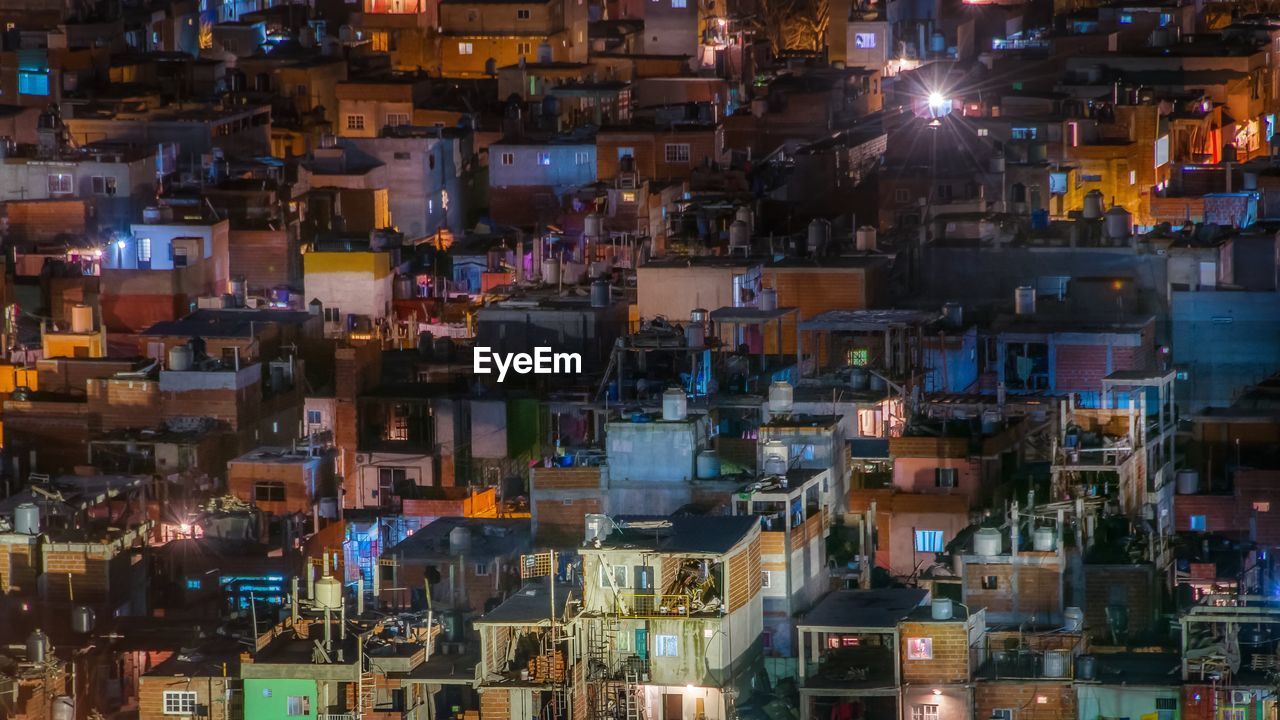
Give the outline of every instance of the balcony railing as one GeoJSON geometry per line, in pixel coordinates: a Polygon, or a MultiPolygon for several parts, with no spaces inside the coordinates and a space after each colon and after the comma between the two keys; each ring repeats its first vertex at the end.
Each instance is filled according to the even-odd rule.
{"type": "Polygon", "coordinates": [[[346,712],[344,713],[322,713],[317,715],[317,720],[358,720],[355,712],[346,712]]]}
{"type": "Polygon", "coordinates": [[[617,612],[621,617],[636,618],[673,618],[703,616],[719,614],[723,603],[718,603],[710,607],[689,595],[678,594],[674,595],[667,595],[636,593],[618,593],[617,612]]]}

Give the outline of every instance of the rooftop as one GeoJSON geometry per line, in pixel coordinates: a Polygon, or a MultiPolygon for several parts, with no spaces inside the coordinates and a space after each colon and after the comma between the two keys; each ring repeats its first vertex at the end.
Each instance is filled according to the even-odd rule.
{"type": "Polygon", "coordinates": [[[727,552],[759,526],[758,518],[745,516],[616,516],[611,533],[601,541],[601,547],[608,549],[649,549],[667,553],[701,553],[722,555],[727,552]]]}
{"type": "Polygon", "coordinates": [[[799,620],[798,626],[802,628],[831,627],[846,629],[858,628],[891,629],[922,606],[927,596],[926,590],[915,588],[886,588],[869,590],[843,590],[830,593],[799,620]]]}

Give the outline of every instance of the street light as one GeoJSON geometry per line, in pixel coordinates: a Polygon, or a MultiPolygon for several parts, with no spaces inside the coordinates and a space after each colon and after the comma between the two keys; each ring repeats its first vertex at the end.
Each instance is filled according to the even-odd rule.
{"type": "Polygon", "coordinates": [[[940,92],[936,91],[931,91],[927,97],[927,102],[931,115],[936,117],[949,113],[951,100],[940,92]]]}

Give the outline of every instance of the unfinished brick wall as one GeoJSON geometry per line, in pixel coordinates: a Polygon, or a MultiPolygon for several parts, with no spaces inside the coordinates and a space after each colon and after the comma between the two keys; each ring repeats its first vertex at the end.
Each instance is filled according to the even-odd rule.
{"type": "Polygon", "coordinates": [[[941,684],[967,682],[969,675],[969,657],[967,631],[963,622],[923,622],[905,622],[900,625],[900,656],[902,660],[902,682],[907,683],[936,683],[941,684]],[[930,638],[932,642],[932,658],[912,660],[908,651],[909,641],[914,638],[930,638]]]}
{"type": "Polygon", "coordinates": [[[1129,634],[1142,633],[1151,627],[1155,610],[1155,582],[1152,567],[1144,565],[1135,566],[1115,565],[1091,565],[1085,564],[1085,626],[1091,636],[1110,642],[1106,616],[1107,604],[1118,604],[1127,607],[1129,634]]]}
{"type": "Polygon", "coordinates": [[[29,541],[0,544],[0,594],[5,593],[31,594],[35,592],[39,561],[37,548],[33,539],[29,541]]]}
{"type": "Polygon", "coordinates": [[[489,687],[482,687],[479,692],[480,700],[480,720],[510,720],[510,699],[508,690],[489,687]]]}
{"type": "Polygon", "coordinates": [[[1033,681],[987,681],[977,683],[974,690],[975,706],[974,718],[990,718],[994,709],[1013,709],[1013,716],[1019,720],[1053,720],[1076,717],[1076,696],[1070,682],[1040,679],[1033,681]]]}
{"type": "Polygon", "coordinates": [[[1038,566],[1022,565],[1018,568],[1015,600],[1014,565],[1007,563],[967,563],[964,567],[963,579],[966,604],[974,610],[985,608],[992,612],[1011,612],[1015,611],[1048,615],[1061,612],[1061,576],[1057,566],[1038,566]],[[994,587],[989,589],[982,586],[991,578],[995,578],[994,587]]]}

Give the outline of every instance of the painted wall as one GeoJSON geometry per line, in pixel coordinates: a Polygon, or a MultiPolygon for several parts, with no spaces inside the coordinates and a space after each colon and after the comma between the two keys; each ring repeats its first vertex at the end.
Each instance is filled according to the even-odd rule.
{"type": "Polygon", "coordinates": [[[294,703],[302,703],[312,717],[317,716],[321,710],[318,704],[317,684],[315,680],[301,679],[245,679],[244,684],[244,711],[246,717],[252,717],[256,720],[287,720],[298,716],[289,714],[290,697],[299,698],[294,703]]]}
{"type": "Polygon", "coordinates": [[[1193,413],[1207,407],[1228,405],[1241,390],[1276,371],[1275,357],[1280,356],[1280,303],[1276,292],[1174,292],[1172,296],[1172,354],[1176,368],[1187,373],[1186,379],[1174,385],[1180,412],[1193,413]]]}
{"type": "Polygon", "coordinates": [[[697,452],[706,447],[708,432],[706,416],[698,416],[679,422],[650,422],[642,423],[620,422],[609,423],[607,427],[606,446],[610,476],[613,481],[653,482],[672,481],[691,481],[695,476],[695,465],[697,452]]]}
{"type": "Polygon", "coordinates": [[[385,253],[358,252],[344,253],[310,252],[303,256],[305,296],[306,303],[316,298],[327,308],[337,308],[341,316],[362,315],[375,318],[387,316],[392,295],[392,276],[389,265],[389,256],[385,253]]]}

